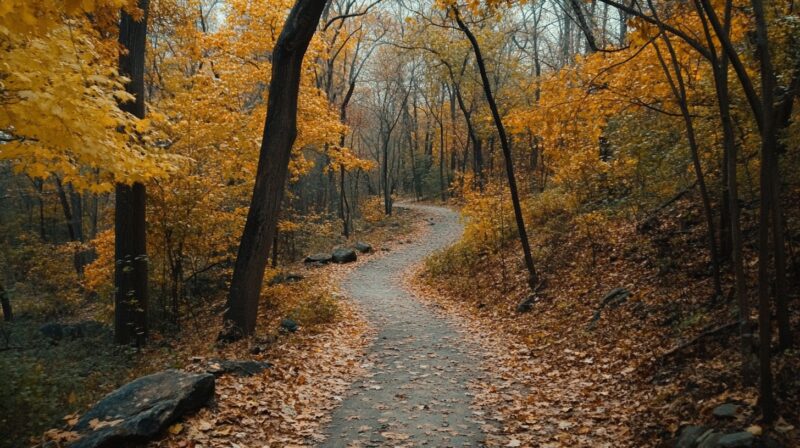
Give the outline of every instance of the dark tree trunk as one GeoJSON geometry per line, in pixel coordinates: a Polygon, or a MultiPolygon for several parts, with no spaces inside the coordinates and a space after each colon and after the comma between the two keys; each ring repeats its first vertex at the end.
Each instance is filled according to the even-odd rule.
{"type": "MultiPolygon", "coordinates": [[[[131,185],[117,184],[115,190],[116,201],[115,210],[115,341],[120,344],[144,345],[147,339],[148,265],[146,246],[146,192],[144,184],[138,182],[131,185]]],[[[121,104],[121,109],[143,119],[145,115],[144,86],[144,72],[147,24],[149,0],[139,0],[138,5],[144,14],[140,21],[136,21],[124,10],[121,14],[119,42],[124,51],[119,58],[120,73],[131,80],[125,89],[135,97],[135,101],[121,104]]]]}
{"type": "Polygon", "coordinates": [[[439,123],[440,125],[440,136],[439,159],[439,171],[440,196],[442,202],[446,201],[446,191],[444,173],[444,169],[445,163],[444,159],[445,155],[444,151],[445,141],[445,129],[442,118],[439,123]]]}
{"type": "Polygon", "coordinates": [[[0,284],[0,305],[2,306],[2,310],[4,319],[4,321],[9,322],[13,320],[13,313],[11,304],[8,296],[2,284],[0,284]]]}
{"type": "Polygon", "coordinates": [[[679,107],[685,123],[687,136],[693,165],[699,188],[705,217],[709,252],[712,266],[715,295],[720,298],[722,293],[720,265],[716,234],[715,230],[713,210],[711,206],[710,198],[700,160],[699,147],[696,137],[693,120],[688,105],[688,98],[679,60],[668,36],[663,29],[661,36],[669,52],[675,82],[670,75],[670,70],[658,51],[658,47],[655,47],[664,72],[669,82],[679,107]]]}
{"type": "Polygon", "coordinates": [[[75,234],[75,241],[84,242],[85,238],[83,228],[83,203],[82,196],[76,192],[72,184],[68,182],[66,188],[69,199],[72,215],[72,227],[75,234]]]}
{"type": "Polygon", "coordinates": [[[533,292],[538,288],[538,276],[534,264],[527,235],[514,173],[513,159],[509,142],[494,98],[484,62],[477,39],[461,18],[457,8],[453,8],[457,24],[467,37],[473,49],[482,80],[484,92],[499,136],[504,156],[507,174],[519,237],[523,248],[524,257],[529,276],[528,283],[533,292]]]}
{"type": "MultiPolygon", "coordinates": [[[[760,180],[761,198],[759,222],[759,266],[758,270],[759,286],[759,353],[760,369],[759,402],[764,420],[771,423],[776,417],[776,407],[771,366],[771,319],[769,266],[770,262],[770,248],[769,244],[770,222],[772,225],[776,276],[775,289],[776,303],[782,300],[783,286],[781,267],[779,261],[783,253],[782,223],[779,215],[777,189],[773,181],[777,182],[777,163],[776,156],[777,143],[774,101],[774,92],[776,81],[773,70],[768,42],[768,32],[763,2],[759,0],[751,0],[756,24],[756,48],[761,70],[761,99],[762,103],[761,128],[761,157],[760,180]]],[[[777,311],[780,319],[781,310],[777,311]]]]}
{"type": "Polygon", "coordinates": [[[291,150],[297,134],[297,104],[303,59],[309,43],[315,33],[326,0],[297,0],[289,14],[273,51],[272,70],[267,113],[252,200],[238,252],[224,318],[225,328],[219,338],[225,340],[235,340],[255,332],[260,292],[270,249],[276,230],[278,215],[286,181],[291,150]]]}
{"type": "MultiPolygon", "coordinates": [[[[738,152],[730,109],[730,102],[728,68],[728,56],[724,51],[718,54],[714,46],[714,41],[705,19],[701,16],[707,41],[712,51],[712,67],[715,83],[715,89],[723,133],[724,166],[723,177],[723,199],[727,204],[723,209],[721,218],[724,222],[727,214],[727,224],[721,225],[720,238],[723,244],[728,239],[727,250],[722,243],[722,254],[727,253],[730,258],[734,275],[734,288],[738,311],[740,342],[740,355],[742,359],[741,375],[743,384],[750,386],[755,383],[756,373],[753,349],[754,343],[750,318],[750,307],[747,296],[747,287],[742,248],[743,248],[738,191],[737,162],[738,152]]],[[[724,28],[726,36],[730,33],[731,12],[732,6],[731,1],[727,1],[725,6],[724,21],[724,28]]],[[[697,1],[698,11],[703,11],[703,7],[697,1]]]]}
{"type": "Polygon", "coordinates": [[[453,81],[453,85],[458,105],[464,116],[468,131],[469,137],[472,143],[473,151],[473,169],[479,190],[482,192],[485,184],[483,168],[482,143],[473,125],[471,117],[471,112],[467,109],[462,97],[459,85],[457,84],[451,70],[450,74],[453,81]]]}
{"type": "Polygon", "coordinates": [[[59,198],[62,208],[69,237],[69,241],[76,241],[76,237],[73,224],[73,217],[69,201],[65,190],[63,184],[58,176],[54,176],[59,198]]]}

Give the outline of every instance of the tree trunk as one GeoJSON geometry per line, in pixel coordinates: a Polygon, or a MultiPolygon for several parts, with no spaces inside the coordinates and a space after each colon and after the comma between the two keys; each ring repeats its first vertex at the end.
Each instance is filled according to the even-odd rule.
{"type": "Polygon", "coordinates": [[[2,306],[2,310],[4,319],[4,321],[9,322],[13,320],[13,313],[12,308],[9,297],[2,284],[0,284],[0,305],[2,306]]]}
{"type": "Polygon", "coordinates": [[[775,212],[779,198],[776,194],[777,190],[773,184],[773,178],[777,173],[777,162],[776,157],[777,139],[775,122],[774,91],[776,83],[769,50],[767,25],[763,2],[759,0],[751,0],[756,24],[756,51],[761,70],[761,99],[762,105],[761,128],[762,134],[760,180],[761,198],[759,222],[759,317],[760,405],[765,422],[772,422],[776,416],[776,407],[771,366],[771,319],[769,266],[770,262],[769,231],[772,223],[776,278],[775,287],[776,304],[781,300],[783,279],[780,279],[779,253],[783,254],[782,223],[775,212]]]}
{"type": "Polygon", "coordinates": [[[692,162],[699,188],[705,217],[709,252],[711,260],[715,293],[716,297],[721,297],[722,293],[720,265],[714,221],[714,217],[700,159],[698,144],[691,114],[688,107],[688,98],[679,60],[668,36],[665,31],[661,28],[661,37],[669,52],[674,78],[670,74],[670,70],[660,53],[658,46],[654,47],[660,63],[679,107],[685,124],[688,144],[692,158],[692,162]]]}
{"type": "Polygon", "coordinates": [[[455,20],[470,42],[474,52],[481,77],[484,91],[500,140],[505,160],[506,169],[519,236],[523,249],[524,257],[529,276],[528,283],[532,291],[536,291],[538,284],[538,275],[535,268],[530,248],[519,198],[514,172],[512,153],[502,120],[493,96],[489,79],[479,45],[476,38],[463,21],[460,16],[458,9],[454,7],[455,20]]]}
{"type": "Polygon", "coordinates": [[[445,128],[443,122],[443,118],[440,123],[440,137],[439,160],[439,173],[440,195],[442,202],[446,201],[446,192],[444,174],[444,159],[445,155],[444,151],[445,139],[445,128]]]}
{"type": "Polygon", "coordinates": [[[309,43],[315,33],[326,0],[297,0],[289,14],[273,51],[272,70],[267,113],[252,200],[238,252],[224,318],[225,328],[219,337],[224,340],[235,340],[255,332],[260,293],[269,252],[276,230],[278,215],[286,181],[291,150],[296,137],[297,104],[303,59],[309,43]]]}
{"type": "Polygon", "coordinates": [[[76,241],[76,237],[73,224],[73,217],[69,201],[65,190],[63,184],[58,176],[54,176],[59,198],[62,208],[69,237],[69,241],[76,241]]]}
{"type": "MultiPolygon", "coordinates": [[[[738,311],[740,342],[740,355],[742,359],[741,375],[743,384],[750,387],[755,383],[756,371],[753,353],[754,341],[750,319],[750,305],[747,298],[747,287],[743,256],[743,242],[740,219],[737,168],[738,148],[736,143],[730,107],[728,68],[728,58],[726,53],[717,54],[710,31],[703,21],[709,48],[712,48],[712,69],[714,74],[715,88],[723,133],[724,164],[724,185],[723,200],[727,202],[727,207],[723,208],[723,222],[727,213],[728,223],[721,227],[720,237],[722,243],[728,238],[728,251],[734,275],[734,288],[738,311]]],[[[728,0],[725,5],[724,22],[724,30],[727,36],[730,30],[732,2],[728,0]]],[[[697,9],[702,12],[702,6],[697,9]]]]}
{"type": "MultiPolygon", "coordinates": [[[[143,346],[147,339],[148,267],[146,244],[146,190],[143,184],[138,182],[131,185],[117,184],[115,190],[116,201],[115,210],[115,340],[119,344],[143,346]]],[[[144,72],[147,24],[149,0],[139,0],[138,5],[143,12],[143,17],[137,22],[124,10],[121,14],[119,43],[125,51],[119,55],[119,72],[131,80],[126,86],[126,90],[135,97],[134,101],[121,104],[121,109],[143,119],[145,115],[144,86],[144,72]]]]}

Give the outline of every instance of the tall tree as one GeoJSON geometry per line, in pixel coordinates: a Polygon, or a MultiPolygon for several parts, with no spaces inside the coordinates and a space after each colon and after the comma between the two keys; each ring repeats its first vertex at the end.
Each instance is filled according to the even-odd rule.
{"type": "MultiPolygon", "coordinates": [[[[115,341],[120,344],[144,345],[147,339],[148,265],[146,246],[146,189],[144,183],[136,182],[131,185],[117,182],[115,189],[115,341]]],[[[123,10],[121,14],[119,40],[122,50],[119,59],[119,72],[130,79],[125,89],[135,97],[134,101],[122,103],[120,107],[138,118],[145,118],[144,75],[147,23],[149,0],[138,0],[138,7],[141,11],[141,17],[137,20],[127,11],[123,10]]]]}
{"type": "Polygon", "coordinates": [[[532,256],[521,206],[514,172],[513,157],[507,135],[496,103],[492,92],[491,85],[478,41],[461,17],[456,6],[451,9],[459,28],[467,37],[473,49],[480,74],[486,99],[490,109],[500,140],[504,156],[506,169],[518,233],[523,250],[525,264],[528,271],[528,284],[532,291],[536,290],[539,280],[532,256]]]}
{"type": "Polygon", "coordinates": [[[297,0],[286,20],[272,54],[272,77],[270,82],[267,115],[262,140],[255,184],[250,207],[239,247],[225,313],[223,319],[225,328],[219,337],[224,340],[235,340],[255,332],[259,298],[266,265],[275,234],[280,206],[283,196],[291,150],[297,135],[297,113],[299,88],[304,55],[317,28],[326,0],[297,0]]]}

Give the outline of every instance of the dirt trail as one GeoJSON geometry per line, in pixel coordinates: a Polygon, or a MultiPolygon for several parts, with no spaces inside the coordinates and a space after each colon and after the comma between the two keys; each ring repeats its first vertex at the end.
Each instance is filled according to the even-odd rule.
{"type": "Polygon", "coordinates": [[[409,204],[404,206],[418,211],[435,224],[422,237],[381,258],[363,265],[348,276],[343,285],[349,296],[359,303],[378,332],[376,340],[369,350],[366,362],[367,374],[351,387],[351,393],[335,411],[323,447],[430,446],[441,447],[482,446],[484,436],[470,409],[472,399],[467,388],[469,382],[481,377],[479,358],[451,325],[413,297],[402,285],[401,274],[431,253],[454,242],[462,232],[457,213],[447,208],[409,204]]]}

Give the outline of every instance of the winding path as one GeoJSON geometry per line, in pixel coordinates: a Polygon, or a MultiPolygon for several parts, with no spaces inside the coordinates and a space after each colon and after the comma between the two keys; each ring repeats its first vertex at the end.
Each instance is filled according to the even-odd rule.
{"type": "Polygon", "coordinates": [[[350,274],[343,284],[347,293],[359,303],[378,332],[376,340],[369,349],[366,364],[368,374],[351,386],[351,393],[334,412],[323,447],[359,447],[414,446],[446,447],[481,446],[484,437],[469,408],[472,400],[467,388],[469,381],[480,377],[479,359],[469,352],[468,344],[445,319],[437,316],[402,286],[401,276],[409,267],[425,258],[429,254],[454,242],[462,232],[457,213],[446,208],[411,204],[402,206],[419,211],[433,224],[423,237],[383,257],[367,263],[350,274]]]}

